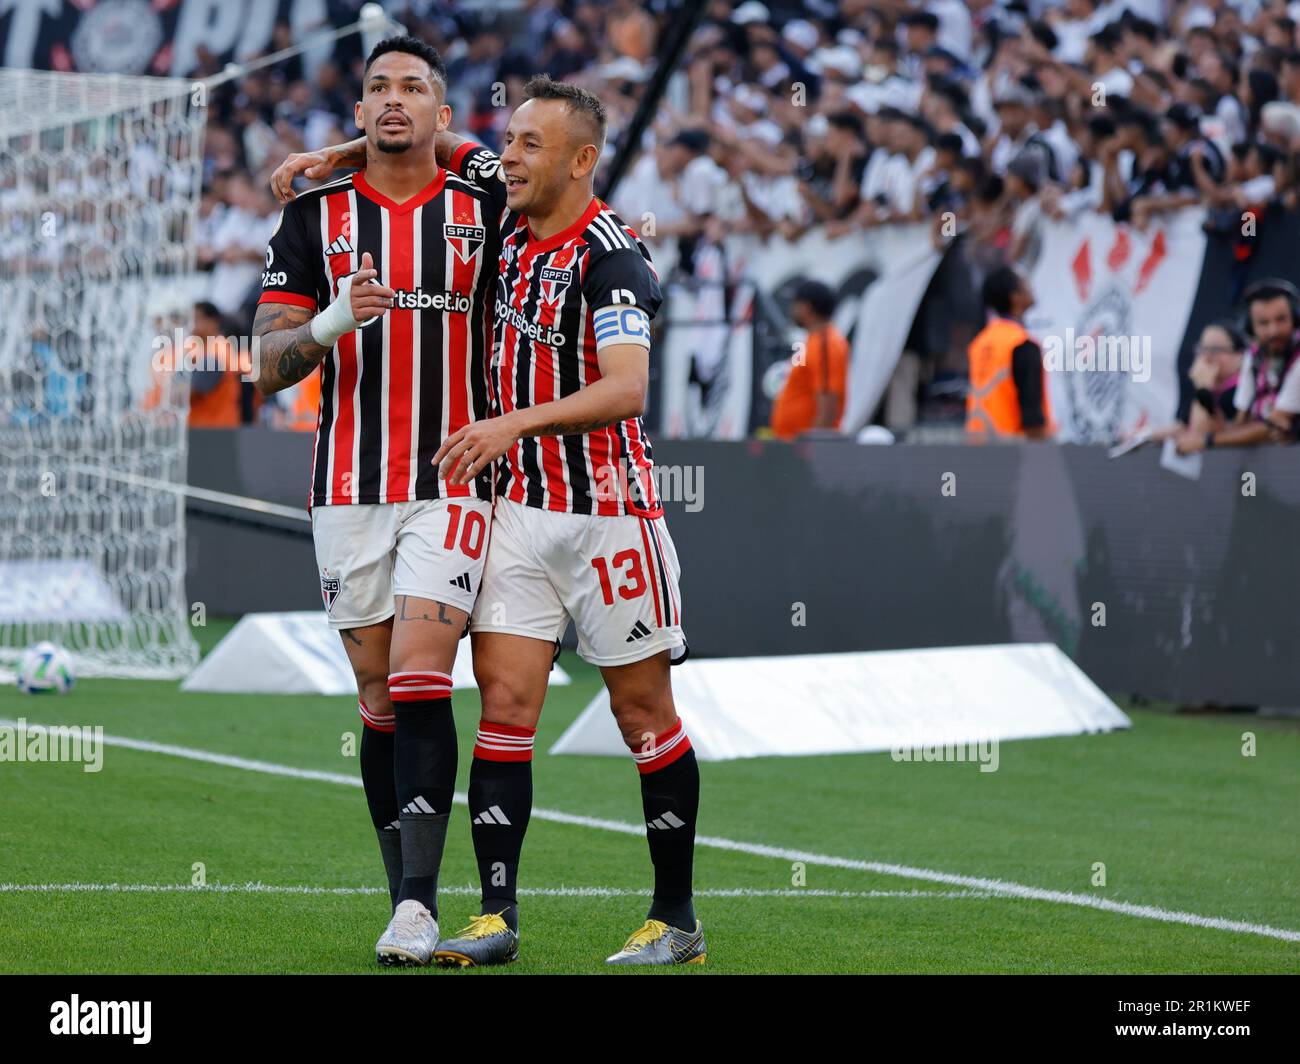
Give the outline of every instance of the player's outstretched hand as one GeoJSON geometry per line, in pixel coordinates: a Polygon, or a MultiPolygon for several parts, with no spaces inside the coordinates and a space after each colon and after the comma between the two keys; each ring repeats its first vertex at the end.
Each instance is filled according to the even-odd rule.
{"type": "Polygon", "coordinates": [[[376,281],[378,274],[374,268],[371,254],[365,251],[361,258],[360,267],[352,277],[352,283],[350,289],[350,304],[353,318],[359,322],[365,322],[381,315],[393,306],[396,294],[394,290],[376,281]]]}
{"type": "Polygon", "coordinates": [[[291,182],[301,174],[311,180],[322,180],[330,175],[336,166],[326,152],[291,153],[271,175],[271,188],[278,202],[284,204],[296,198],[291,182]]]}
{"type": "Polygon", "coordinates": [[[432,460],[432,464],[439,467],[439,475],[451,485],[467,484],[508,450],[519,436],[512,426],[513,422],[509,414],[470,423],[446,438],[432,460]]]}

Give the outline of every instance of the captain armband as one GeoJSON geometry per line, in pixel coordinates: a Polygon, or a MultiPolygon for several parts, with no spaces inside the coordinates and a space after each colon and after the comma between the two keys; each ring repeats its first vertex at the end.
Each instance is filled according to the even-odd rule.
{"type": "Polygon", "coordinates": [[[649,317],[643,309],[633,305],[620,304],[597,309],[593,315],[593,323],[598,351],[612,344],[633,344],[647,348],[651,346],[649,317]]]}

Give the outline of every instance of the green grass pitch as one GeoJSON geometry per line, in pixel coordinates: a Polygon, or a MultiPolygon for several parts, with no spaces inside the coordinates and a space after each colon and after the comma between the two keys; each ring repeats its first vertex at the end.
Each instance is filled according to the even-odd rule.
{"type": "MultiPolygon", "coordinates": [[[[1131,732],[1002,744],[999,771],[981,774],[975,764],[895,764],[887,754],[702,763],[701,835],[777,849],[776,855],[703,845],[696,858],[697,907],[709,940],[708,964],[678,974],[834,972],[1178,973],[1295,972],[1300,948],[1296,940],[1087,907],[1082,896],[1294,932],[1300,928],[1297,846],[1300,730],[1294,722],[1238,716],[1183,717],[1134,709],[1131,732]],[[1001,881],[1069,895],[1065,902],[810,860],[800,870],[786,850],[1001,881]],[[1244,731],[1256,734],[1256,756],[1241,755],[1244,731]],[[1098,862],[1105,865],[1105,886],[1092,885],[1098,862]]],[[[0,972],[379,973],[399,977],[469,978],[495,973],[595,973],[643,919],[651,873],[645,842],[637,834],[534,817],[524,851],[521,960],[505,970],[387,972],[374,965],[372,947],[389,915],[379,857],[360,788],[110,745],[98,774],[74,764],[0,764],[0,972]],[[68,884],[155,885],[165,890],[13,889],[68,884]],[[203,865],[207,887],[189,890],[196,862],[203,865]],[[284,887],[339,888],[332,893],[284,892],[284,887]]],[[[108,734],[357,778],[357,758],[343,755],[345,733],[360,734],[355,702],[347,698],[184,695],[173,682],[82,681],[69,697],[31,697],[0,688],[0,718],[102,726],[108,734]]],[[[539,733],[534,774],[537,807],[583,817],[639,824],[639,789],[631,759],[547,756],[547,749],[599,688],[597,672],[566,654],[574,685],[551,690],[539,733]]],[[[440,921],[446,933],[462,926],[477,901],[467,810],[459,805],[445,856],[440,921]]],[[[461,751],[459,789],[465,790],[478,706],[474,691],[455,696],[461,751]]],[[[229,628],[214,623],[202,636],[209,647],[229,628]]]]}

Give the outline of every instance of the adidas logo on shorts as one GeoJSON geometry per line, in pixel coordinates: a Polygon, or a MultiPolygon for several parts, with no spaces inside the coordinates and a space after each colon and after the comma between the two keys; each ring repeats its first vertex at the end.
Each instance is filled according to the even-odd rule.
{"type": "Polygon", "coordinates": [[[469,573],[467,572],[448,582],[453,586],[455,586],[464,591],[468,592],[472,592],[472,584],[469,573]]]}
{"type": "Polygon", "coordinates": [[[653,633],[643,622],[638,621],[631,631],[625,642],[633,642],[649,636],[653,633]]]}

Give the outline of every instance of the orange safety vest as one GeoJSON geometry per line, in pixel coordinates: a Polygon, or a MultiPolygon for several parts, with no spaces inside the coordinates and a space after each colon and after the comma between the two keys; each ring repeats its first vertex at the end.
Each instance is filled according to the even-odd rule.
{"type": "MultiPolygon", "coordinates": [[[[1017,436],[1023,434],[1019,397],[1012,373],[1012,357],[1014,350],[1030,337],[1022,325],[1009,319],[993,318],[968,347],[969,378],[966,432],[983,436],[1017,436]]],[[[1054,432],[1045,374],[1042,390],[1043,410],[1048,433],[1054,432]]]]}
{"type": "Polygon", "coordinates": [[[283,426],[286,430],[315,432],[317,425],[321,392],[321,372],[316,370],[286,392],[289,403],[283,426]]]}

